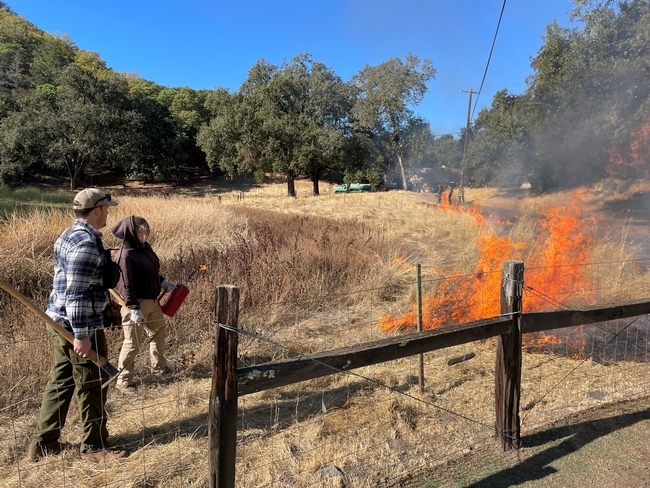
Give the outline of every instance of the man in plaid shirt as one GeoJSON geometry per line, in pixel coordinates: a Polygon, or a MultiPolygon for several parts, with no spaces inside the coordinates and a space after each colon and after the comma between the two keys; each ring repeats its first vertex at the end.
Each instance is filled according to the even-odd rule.
{"type": "Polygon", "coordinates": [[[109,195],[95,188],[83,189],[76,195],[73,205],[76,217],[74,224],[63,232],[54,244],[54,255],[55,261],[53,286],[46,312],[49,316],[74,334],[73,345],[48,327],[53,347],[53,365],[50,378],[45,388],[39,416],[29,450],[30,459],[36,460],[47,454],[58,454],[63,449],[59,440],[73,394],[76,388],[83,433],[81,452],[97,462],[125,456],[124,451],[108,450],[106,444],[108,436],[105,410],[106,396],[101,386],[107,375],[87,357],[91,349],[105,357],[107,350],[102,310],[107,306],[107,294],[103,280],[106,259],[99,229],[105,227],[108,214],[108,207],[118,205],[109,195]]]}

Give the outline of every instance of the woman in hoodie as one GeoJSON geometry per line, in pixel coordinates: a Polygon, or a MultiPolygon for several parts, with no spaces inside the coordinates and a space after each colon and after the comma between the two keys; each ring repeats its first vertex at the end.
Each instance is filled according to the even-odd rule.
{"type": "Polygon", "coordinates": [[[160,266],[159,259],[148,242],[149,226],[144,218],[136,216],[129,216],[117,223],[112,229],[112,234],[123,241],[122,247],[115,257],[121,268],[121,275],[117,288],[126,303],[121,309],[124,339],[118,362],[118,368],[122,370],[115,387],[124,393],[134,393],[133,372],[135,358],[139,351],[145,326],[150,336],[150,349],[151,371],[166,374],[171,372],[164,354],[164,347],[167,334],[167,326],[157,300],[162,288],[168,291],[174,290],[174,284],[166,280],[159,274],[160,266]]]}

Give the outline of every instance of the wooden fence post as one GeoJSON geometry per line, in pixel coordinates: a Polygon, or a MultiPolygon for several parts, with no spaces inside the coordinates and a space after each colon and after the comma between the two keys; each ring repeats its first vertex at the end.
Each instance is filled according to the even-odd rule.
{"type": "MultiPolygon", "coordinates": [[[[237,400],[238,396],[237,361],[238,333],[228,330],[218,325],[216,330],[215,347],[212,368],[212,385],[209,406],[208,435],[209,449],[209,488],[234,488],[235,484],[236,439],[237,431],[237,400]]],[[[216,288],[215,314],[218,324],[223,324],[233,328],[238,328],[239,294],[239,289],[232,285],[222,285],[216,288]]]]}
{"type": "MultiPolygon", "coordinates": [[[[417,310],[417,328],[418,332],[423,332],[422,307],[422,293],[421,270],[421,264],[416,264],[416,275],[417,288],[416,292],[417,310]]],[[[422,352],[419,356],[419,389],[421,394],[425,393],[424,392],[424,360],[422,352]]]]}
{"type": "Polygon", "coordinates": [[[502,282],[500,298],[501,314],[510,314],[512,318],[512,333],[497,337],[496,363],[495,370],[495,401],[496,411],[495,434],[499,438],[504,450],[519,447],[521,442],[519,409],[521,386],[522,346],[521,318],[524,265],[523,261],[505,261],[502,268],[502,282]]]}

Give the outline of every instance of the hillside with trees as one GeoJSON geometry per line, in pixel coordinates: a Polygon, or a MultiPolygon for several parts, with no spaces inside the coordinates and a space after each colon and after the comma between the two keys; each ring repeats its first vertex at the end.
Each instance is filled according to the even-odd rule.
{"type": "Polygon", "coordinates": [[[255,62],[239,89],[194,90],[187,87],[165,87],[132,74],[114,72],[97,53],[80,50],[68,36],[51,36],[12,12],[8,3],[0,1],[0,178],[5,185],[21,186],[26,175],[56,174],[60,185],[75,188],[96,171],[109,171],[124,178],[179,183],[199,173],[254,174],[261,181],[268,174],[285,177],[288,196],[295,196],[295,179],[310,179],[315,196],[322,180],[369,183],[376,189],[389,186],[409,189],[409,175],[417,168],[446,167],[465,172],[465,184],[507,187],[529,184],[539,191],[576,187],[606,178],[647,178],[650,152],[650,1],[642,0],[618,2],[574,0],[576,28],[564,28],[554,22],[547,26],[540,51],[531,58],[532,73],[522,94],[500,90],[457,140],[450,134],[433,135],[428,122],[415,111],[437,73],[431,61],[410,54],[364,68],[345,82],[331,68],[304,52],[278,65],[262,60],[255,62]]]}
{"type": "Polygon", "coordinates": [[[97,53],[80,50],[68,36],[55,37],[41,31],[26,20],[14,14],[6,3],[0,1],[0,177],[4,183],[19,185],[26,174],[38,174],[46,171],[67,175],[70,189],[75,189],[81,177],[98,169],[116,171],[128,178],[140,178],[148,181],[182,179],[180,168],[205,168],[205,155],[196,147],[196,136],[201,125],[208,121],[205,107],[206,91],[192,90],[186,87],[167,88],[134,76],[117,73],[108,67],[97,53]]]}
{"type": "Polygon", "coordinates": [[[574,18],[579,21],[580,28],[568,29],[553,23],[547,26],[542,47],[532,60],[533,73],[523,94],[513,94],[503,90],[496,94],[489,109],[481,111],[472,126],[472,141],[469,146],[466,164],[471,170],[476,184],[511,185],[527,181],[541,190],[568,188],[593,182],[606,177],[635,178],[648,177],[650,151],[650,3],[645,0],[615,3],[611,1],[589,2],[575,0],[574,18]]]}

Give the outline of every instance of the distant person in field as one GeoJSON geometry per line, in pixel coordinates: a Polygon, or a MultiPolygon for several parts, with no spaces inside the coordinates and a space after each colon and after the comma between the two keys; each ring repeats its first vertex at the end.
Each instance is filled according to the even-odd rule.
{"type": "Polygon", "coordinates": [[[461,205],[465,203],[464,193],[465,194],[464,186],[461,184],[458,189],[458,201],[461,205]]]}
{"type": "Polygon", "coordinates": [[[442,198],[443,188],[441,184],[438,184],[437,187],[436,195],[437,199],[437,203],[440,204],[442,200],[442,198]]]}
{"type": "Polygon", "coordinates": [[[453,190],[453,186],[451,184],[449,187],[448,198],[448,202],[450,206],[452,203],[453,190]]]}
{"type": "Polygon", "coordinates": [[[109,207],[118,205],[109,195],[96,188],[89,188],[78,192],[73,201],[73,207],[76,218],[73,224],[60,235],[54,244],[54,272],[53,285],[46,311],[47,315],[75,336],[72,345],[51,328],[47,329],[52,341],[53,363],[48,383],[45,387],[41,407],[29,448],[29,459],[35,461],[46,455],[59,454],[64,447],[59,440],[64,426],[72,398],[76,389],[76,402],[79,408],[79,425],[81,432],[81,453],[94,461],[104,461],[124,457],[126,452],[108,449],[107,417],[105,408],[106,393],[101,384],[109,378],[88,356],[92,348],[101,357],[107,357],[107,345],[104,329],[104,317],[102,312],[109,302],[107,290],[115,285],[117,273],[112,274],[104,271],[117,271],[110,264],[110,256],[103,247],[101,229],[106,226],[109,207]]]}
{"type": "Polygon", "coordinates": [[[121,310],[124,339],[117,366],[123,371],[117,379],[116,388],[124,394],[135,394],[134,375],[134,362],[142,344],[144,328],[147,328],[151,337],[149,349],[152,372],[163,374],[172,373],[164,354],[167,325],[157,299],[163,289],[170,292],[177,286],[160,275],[160,264],[159,259],[148,242],[150,231],[149,224],[143,217],[130,216],[123,219],[112,228],[113,235],[123,240],[122,247],[115,257],[122,271],[117,287],[125,302],[121,310]]]}

